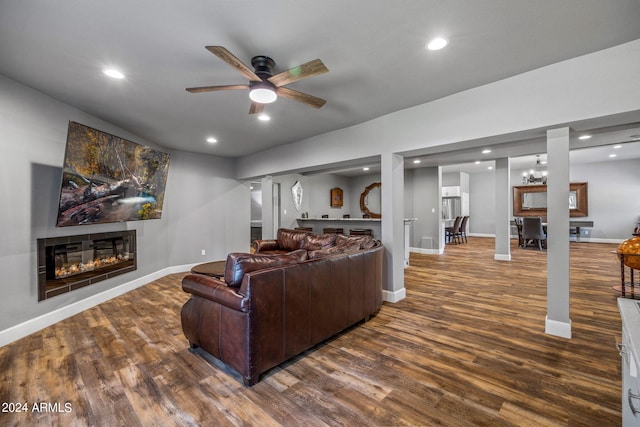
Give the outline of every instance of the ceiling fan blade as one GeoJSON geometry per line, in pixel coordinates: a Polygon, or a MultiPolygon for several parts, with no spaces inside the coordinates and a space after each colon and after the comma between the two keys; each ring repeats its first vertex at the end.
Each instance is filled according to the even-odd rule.
{"type": "Polygon", "coordinates": [[[264,108],[264,104],[256,103],[257,102],[252,102],[250,107],[249,114],[258,114],[263,112],[264,108]]]}
{"type": "Polygon", "coordinates": [[[260,77],[254,73],[254,71],[235,56],[225,48],[221,46],[206,46],[206,49],[240,72],[244,76],[248,79],[252,81],[263,81],[260,77]]]}
{"type": "Polygon", "coordinates": [[[325,73],[329,71],[320,59],[315,59],[304,64],[297,66],[268,78],[269,81],[278,87],[294,82],[301,79],[314,76],[325,73]]]}
{"type": "Polygon", "coordinates": [[[283,97],[301,102],[311,106],[315,108],[321,108],[326,102],[326,100],[317,97],[298,91],[289,88],[283,87],[277,87],[276,91],[278,95],[283,97]]]}
{"type": "Polygon", "coordinates": [[[185,90],[191,93],[209,92],[213,91],[234,90],[245,89],[249,89],[250,86],[245,84],[246,85],[233,85],[211,86],[198,87],[186,88],[185,90]]]}

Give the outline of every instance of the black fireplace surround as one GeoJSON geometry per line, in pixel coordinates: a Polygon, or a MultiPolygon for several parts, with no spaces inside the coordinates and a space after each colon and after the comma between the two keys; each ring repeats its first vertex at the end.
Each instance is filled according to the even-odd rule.
{"type": "Polygon", "coordinates": [[[97,233],[71,236],[37,239],[38,281],[38,297],[39,301],[84,287],[137,269],[136,254],[136,230],[115,232],[97,233]]]}

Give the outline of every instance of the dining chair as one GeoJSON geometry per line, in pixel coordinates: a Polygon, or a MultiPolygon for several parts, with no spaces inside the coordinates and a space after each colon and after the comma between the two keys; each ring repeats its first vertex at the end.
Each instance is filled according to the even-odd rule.
{"type": "Polygon", "coordinates": [[[546,245],[546,241],[547,237],[544,231],[541,217],[524,217],[523,220],[523,233],[524,245],[525,247],[530,243],[536,244],[539,250],[542,250],[546,245]]]}
{"type": "Polygon", "coordinates": [[[517,230],[518,236],[518,246],[520,247],[524,247],[523,228],[523,222],[522,218],[514,218],[514,222],[517,230]]]}
{"type": "Polygon", "coordinates": [[[460,243],[458,239],[459,239],[460,228],[462,220],[462,216],[457,216],[454,221],[453,225],[449,227],[445,227],[445,241],[448,243],[452,243],[456,244],[460,243]]]}
{"type": "Polygon", "coordinates": [[[464,240],[465,243],[467,243],[467,225],[469,218],[469,216],[463,216],[463,218],[460,227],[459,232],[461,240],[464,240]]]}

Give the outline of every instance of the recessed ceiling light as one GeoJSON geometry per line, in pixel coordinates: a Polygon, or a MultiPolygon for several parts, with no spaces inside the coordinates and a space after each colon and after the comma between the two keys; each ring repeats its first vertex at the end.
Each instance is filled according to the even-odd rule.
{"type": "Polygon", "coordinates": [[[493,166],[487,166],[489,167],[486,169],[491,170],[493,169],[493,166]]]}
{"type": "Polygon", "coordinates": [[[205,140],[209,143],[216,143],[218,142],[216,138],[212,137],[209,137],[205,140]]]}
{"type": "Polygon", "coordinates": [[[591,138],[593,136],[586,134],[588,135],[582,135],[577,139],[582,140],[586,140],[591,138]]]}
{"type": "Polygon", "coordinates": [[[103,72],[106,75],[112,78],[119,79],[124,79],[125,75],[120,71],[116,69],[112,69],[110,68],[108,69],[104,69],[103,72]]]}
{"type": "Polygon", "coordinates": [[[635,140],[640,140],[640,135],[636,135],[638,134],[634,135],[630,135],[630,139],[635,140]]]}
{"type": "Polygon", "coordinates": [[[363,171],[368,171],[371,169],[368,167],[363,167],[363,171]]]}
{"type": "Polygon", "coordinates": [[[609,154],[609,158],[615,158],[616,156],[616,154],[609,154]]]}
{"type": "Polygon", "coordinates": [[[613,147],[614,149],[618,149],[622,148],[622,145],[620,144],[615,145],[613,147]]]}
{"type": "Polygon", "coordinates": [[[484,149],[482,152],[482,154],[487,154],[491,153],[491,150],[489,149],[484,149]]]}
{"type": "Polygon", "coordinates": [[[270,116],[267,114],[265,113],[258,115],[258,119],[261,121],[270,121],[270,116]]]}
{"type": "Polygon", "coordinates": [[[417,159],[412,161],[414,162],[412,163],[416,164],[420,164],[421,162],[421,160],[417,159]]]}
{"type": "Polygon", "coordinates": [[[432,39],[426,46],[428,50],[433,50],[431,51],[439,50],[447,46],[448,42],[447,40],[441,37],[437,37],[437,38],[432,39]]]}
{"type": "Polygon", "coordinates": [[[475,161],[474,164],[478,165],[478,164],[482,163],[479,161],[475,161]]]}

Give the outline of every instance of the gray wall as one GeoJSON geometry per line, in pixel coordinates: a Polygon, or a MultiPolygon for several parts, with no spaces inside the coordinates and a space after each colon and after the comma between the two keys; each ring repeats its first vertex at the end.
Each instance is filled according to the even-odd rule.
{"type": "MultiPolygon", "coordinates": [[[[362,218],[363,213],[360,207],[360,195],[364,192],[365,188],[374,183],[381,183],[381,177],[380,173],[370,173],[363,175],[349,178],[349,192],[351,196],[347,199],[345,197],[345,202],[348,200],[350,213],[353,218],[362,218]]],[[[380,191],[384,191],[383,186],[380,191]]]]}
{"type": "Polygon", "coordinates": [[[345,214],[349,214],[353,217],[361,217],[362,213],[359,206],[360,195],[367,186],[375,182],[380,182],[380,173],[376,173],[353,177],[347,177],[331,174],[316,174],[307,176],[299,174],[288,174],[273,177],[273,182],[281,184],[281,227],[292,228],[297,226],[297,220],[303,212],[308,212],[310,217],[320,217],[325,214],[331,217],[341,217],[345,214]],[[296,211],[291,193],[291,187],[299,180],[303,187],[303,198],[301,211],[296,211]],[[331,208],[330,203],[330,189],[336,187],[343,188],[344,203],[342,208],[331,208]]]}
{"type": "Polygon", "coordinates": [[[631,233],[635,225],[640,219],[640,160],[623,160],[619,161],[606,161],[590,164],[572,165],[570,171],[570,182],[588,182],[589,216],[583,219],[594,221],[591,239],[625,239],[631,237],[631,233]]]}
{"type": "MultiPolygon", "coordinates": [[[[578,218],[594,222],[594,229],[581,229],[582,239],[590,238],[596,241],[616,241],[628,238],[636,222],[640,221],[640,198],[634,196],[640,193],[640,160],[608,160],[600,162],[585,164],[570,164],[570,182],[588,182],[589,216],[578,218]]],[[[495,232],[495,197],[494,172],[473,173],[470,177],[470,208],[469,233],[492,236],[495,232]]],[[[521,185],[522,170],[511,169],[511,185],[521,185]]]]}
{"type": "Polygon", "coordinates": [[[73,120],[148,146],[155,145],[126,131],[53,99],[5,77],[0,76],[0,185],[0,199],[4,201],[0,214],[0,295],[0,331],[90,297],[104,291],[168,267],[220,257],[231,250],[247,249],[249,244],[249,189],[232,178],[235,172],[230,161],[219,158],[172,151],[162,219],[146,221],[60,228],[54,228],[68,122],[73,120]],[[138,239],[138,270],[103,282],[37,303],[36,238],[136,229],[138,239]],[[207,256],[200,255],[202,248],[207,250],[207,256]]]}
{"type": "MultiPolygon", "coordinates": [[[[594,221],[594,228],[581,230],[582,238],[597,241],[618,241],[628,238],[635,225],[640,219],[640,198],[634,195],[640,194],[640,160],[609,160],[601,162],[586,164],[572,164],[570,168],[570,182],[588,182],[589,217],[579,218],[594,221]]],[[[469,201],[470,209],[469,234],[493,236],[495,232],[495,179],[493,171],[488,171],[469,174],[469,201]]],[[[419,248],[421,244],[421,236],[427,235],[425,220],[431,217],[431,206],[425,199],[425,190],[434,186],[437,178],[434,174],[425,172],[426,167],[407,170],[405,177],[405,213],[407,217],[417,217],[418,221],[414,222],[412,228],[411,246],[419,248]]],[[[522,170],[512,169],[511,174],[512,185],[521,185],[522,170]]],[[[457,185],[456,174],[443,174],[443,185],[457,185]]]]}
{"type": "Polygon", "coordinates": [[[438,167],[431,167],[427,168],[418,168],[405,171],[405,218],[418,218],[411,223],[411,231],[410,246],[425,249],[435,249],[439,248],[441,236],[439,219],[441,215],[440,182],[438,167]],[[427,238],[423,243],[423,237],[427,238]]]}
{"type": "Polygon", "coordinates": [[[469,208],[468,233],[483,234],[495,235],[495,177],[493,171],[477,173],[471,174],[469,181],[469,208]]]}
{"type": "Polygon", "coordinates": [[[320,217],[325,214],[332,218],[339,218],[346,214],[352,214],[350,202],[353,198],[359,197],[359,192],[356,196],[352,191],[349,178],[337,175],[330,174],[309,175],[307,179],[309,190],[309,208],[308,212],[311,217],[320,217]],[[343,189],[343,207],[331,207],[330,202],[330,190],[336,187],[343,189]]]}

